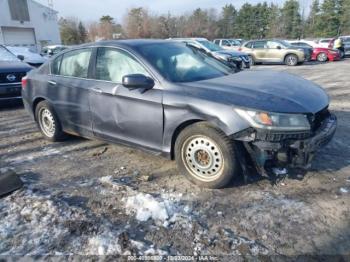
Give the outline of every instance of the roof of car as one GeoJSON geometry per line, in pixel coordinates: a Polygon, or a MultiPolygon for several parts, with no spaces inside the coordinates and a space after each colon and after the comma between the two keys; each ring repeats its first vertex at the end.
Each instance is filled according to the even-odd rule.
{"type": "Polygon", "coordinates": [[[129,39],[125,40],[112,40],[102,41],[91,43],[85,44],[81,46],[119,46],[134,47],[147,44],[161,44],[170,42],[165,40],[159,39],[129,39]]]}

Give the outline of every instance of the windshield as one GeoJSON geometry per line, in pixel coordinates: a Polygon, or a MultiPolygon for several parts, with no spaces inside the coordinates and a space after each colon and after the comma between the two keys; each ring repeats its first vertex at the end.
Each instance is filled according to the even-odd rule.
{"type": "Polygon", "coordinates": [[[221,47],[217,45],[212,42],[205,40],[199,40],[198,42],[202,45],[204,46],[211,51],[215,52],[216,51],[220,51],[224,49],[222,48],[221,47]]]}
{"type": "Polygon", "coordinates": [[[1,46],[0,47],[0,61],[20,61],[17,57],[5,48],[1,46]]]}
{"type": "Polygon", "coordinates": [[[148,62],[154,66],[161,75],[166,79],[172,82],[189,82],[198,81],[220,77],[227,75],[231,72],[230,69],[214,59],[207,56],[204,56],[194,49],[186,46],[185,44],[177,43],[168,43],[166,44],[154,44],[142,45],[137,48],[139,52],[148,62]]]}

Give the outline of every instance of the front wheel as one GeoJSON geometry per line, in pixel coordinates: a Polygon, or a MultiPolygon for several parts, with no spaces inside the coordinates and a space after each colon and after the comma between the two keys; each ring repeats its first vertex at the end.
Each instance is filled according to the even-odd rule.
{"type": "Polygon", "coordinates": [[[322,62],[326,62],[328,59],[327,54],[322,52],[318,54],[317,57],[317,61],[322,62]]]}
{"type": "Polygon", "coordinates": [[[296,55],[292,54],[288,55],[285,58],[285,64],[289,66],[296,66],[298,63],[298,57],[296,55]]]}
{"type": "Polygon", "coordinates": [[[180,171],[183,174],[192,182],[202,187],[211,188],[221,188],[227,185],[238,172],[238,163],[235,156],[236,152],[233,142],[220,130],[203,121],[192,125],[182,131],[176,141],[175,148],[175,155],[177,164],[180,171]]]}

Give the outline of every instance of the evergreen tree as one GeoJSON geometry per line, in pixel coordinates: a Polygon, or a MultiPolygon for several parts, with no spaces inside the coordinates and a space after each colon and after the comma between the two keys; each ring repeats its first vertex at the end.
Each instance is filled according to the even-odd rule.
{"type": "Polygon", "coordinates": [[[79,42],[81,43],[85,43],[87,39],[87,32],[82,22],[80,21],[78,26],[79,38],[79,42]]]}
{"type": "Polygon", "coordinates": [[[300,38],[301,34],[301,25],[302,19],[301,19],[299,2],[296,0],[287,0],[284,5],[281,11],[283,27],[282,35],[281,36],[285,38],[289,38],[294,39],[300,38]]]}

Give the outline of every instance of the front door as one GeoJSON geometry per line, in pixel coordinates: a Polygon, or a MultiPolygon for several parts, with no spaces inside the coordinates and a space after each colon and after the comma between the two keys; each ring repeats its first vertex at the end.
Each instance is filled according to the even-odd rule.
{"type": "Polygon", "coordinates": [[[253,50],[256,62],[264,62],[266,59],[266,51],[267,53],[266,45],[266,41],[255,41],[253,45],[253,50]]]}
{"type": "Polygon", "coordinates": [[[154,88],[146,91],[138,89],[130,90],[122,85],[122,80],[123,76],[131,74],[143,74],[148,76],[152,76],[136,58],[126,51],[116,48],[101,48],[97,50],[94,74],[95,84],[90,95],[90,102],[93,124],[93,129],[95,136],[110,140],[143,146],[152,150],[161,150],[163,133],[163,121],[162,90],[157,82],[154,88]]]}

